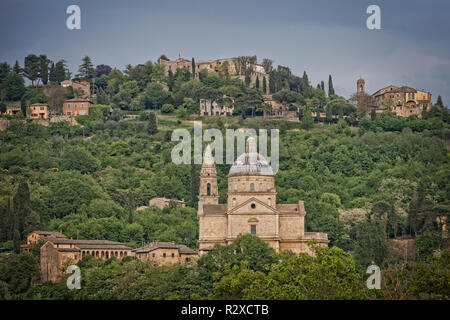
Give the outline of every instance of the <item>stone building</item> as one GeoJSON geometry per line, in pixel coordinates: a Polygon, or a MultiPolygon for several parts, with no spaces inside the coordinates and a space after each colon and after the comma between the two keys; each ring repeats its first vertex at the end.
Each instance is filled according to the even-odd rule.
{"type": "Polygon", "coordinates": [[[249,233],[257,235],[278,252],[289,249],[295,253],[305,252],[312,254],[311,250],[308,246],[308,242],[315,241],[321,246],[327,246],[329,241],[326,233],[314,232],[305,232],[304,221],[306,213],[303,201],[293,204],[278,204],[276,199],[275,178],[272,169],[264,157],[257,153],[255,138],[249,137],[246,144],[246,152],[238,157],[229,171],[228,180],[228,197],[226,204],[219,204],[219,199],[216,170],[210,146],[207,147],[200,175],[200,184],[198,210],[199,230],[199,249],[201,254],[211,250],[215,244],[228,245],[239,235],[249,233]]]}
{"type": "Polygon", "coordinates": [[[175,200],[162,197],[154,197],[156,198],[152,198],[149,202],[149,206],[153,206],[158,208],[161,209],[168,207],[171,201],[175,202],[176,204],[182,206],[180,207],[185,207],[185,203],[183,198],[183,200],[175,200]]]}
{"type": "Polygon", "coordinates": [[[234,109],[234,99],[230,97],[225,96],[220,99],[214,101],[207,99],[200,99],[200,115],[205,116],[232,116],[234,109]]]}
{"type": "Polygon", "coordinates": [[[48,109],[48,105],[46,104],[38,103],[34,103],[29,106],[31,112],[28,114],[27,115],[28,118],[35,119],[48,119],[49,115],[48,109]]]}
{"type": "Polygon", "coordinates": [[[264,111],[263,116],[264,118],[273,119],[281,119],[285,120],[294,119],[298,119],[298,110],[290,110],[289,106],[285,105],[274,100],[273,99],[273,95],[271,94],[264,94],[263,97],[264,103],[270,105],[271,109],[270,111],[264,111]]]}
{"type": "Polygon", "coordinates": [[[27,244],[30,245],[38,242],[41,240],[46,241],[50,238],[63,239],[68,239],[65,235],[60,232],[54,231],[32,231],[27,237],[27,244]]]}
{"type": "Polygon", "coordinates": [[[175,244],[174,242],[165,242],[155,241],[143,247],[134,250],[135,256],[141,260],[150,262],[155,265],[171,265],[177,263],[183,263],[191,261],[196,261],[198,257],[198,251],[191,249],[184,245],[175,244]]]}
{"type": "Polygon", "coordinates": [[[127,256],[134,256],[132,249],[127,247],[122,243],[104,240],[77,240],[58,238],[48,238],[47,242],[40,248],[40,257],[41,279],[44,282],[48,281],[57,282],[61,280],[65,272],[64,268],[66,265],[75,264],[85,256],[90,254],[96,258],[107,259],[114,256],[121,259],[127,256]]]}
{"type": "MultiPolygon", "coordinates": [[[[372,96],[374,98],[375,104],[373,107],[378,113],[383,111],[390,110],[400,117],[407,117],[413,115],[421,116],[422,111],[430,111],[432,105],[431,100],[431,93],[426,91],[414,89],[414,88],[406,86],[399,87],[392,85],[382,88],[375,92],[372,96]]],[[[365,93],[365,82],[362,78],[357,81],[357,93],[365,93]]]]}
{"type": "MultiPolygon", "coordinates": [[[[210,60],[203,60],[195,61],[195,71],[196,78],[202,70],[206,70],[210,73],[218,75],[225,70],[231,76],[238,76],[241,80],[245,81],[245,76],[240,65],[240,59],[236,57],[229,58],[210,60]]],[[[257,80],[259,81],[259,87],[263,89],[263,78],[266,78],[266,88],[268,93],[269,87],[269,76],[265,71],[263,66],[258,64],[254,64],[250,73],[250,84],[251,86],[255,85],[257,80]]],[[[192,61],[181,57],[175,60],[169,60],[161,59],[157,62],[166,66],[166,76],[170,68],[174,74],[177,68],[187,68],[191,74],[193,73],[192,68],[192,61]]]]}

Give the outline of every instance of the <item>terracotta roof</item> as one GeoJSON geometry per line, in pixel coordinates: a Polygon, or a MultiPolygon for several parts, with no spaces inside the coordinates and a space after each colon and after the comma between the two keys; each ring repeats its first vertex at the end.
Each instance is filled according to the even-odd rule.
{"type": "Polygon", "coordinates": [[[29,106],[49,106],[47,104],[43,103],[34,103],[29,106]]]}
{"type": "Polygon", "coordinates": [[[60,232],[56,231],[43,231],[37,230],[39,231],[34,231],[31,233],[36,233],[42,236],[52,237],[59,238],[68,238],[65,235],[60,232]]]}
{"type": "Polygon", "coordinates": [[[227,204],[204,204],[203,207],[203,213],[206,214],[226,214],[227,210],[227,204]]]}
{"type": "Polygon", "coordinates": [[[82,98],[72,98],[74,99],[65,100],[64,103],[69,102],[86,102],[93,103],[90,100],[82,98]]]}
{"type": "Polygon", "coordinates": [[[185,254],[197,254],[197,251],[190,248],[184,245],[176,244],[172,242],[165,242],[155,241],[143,247],[139,248],[138,248],[134,251],[137,253],[145,253],[153,251],[157,249],[179,249],[179,252],[185,254]]]}

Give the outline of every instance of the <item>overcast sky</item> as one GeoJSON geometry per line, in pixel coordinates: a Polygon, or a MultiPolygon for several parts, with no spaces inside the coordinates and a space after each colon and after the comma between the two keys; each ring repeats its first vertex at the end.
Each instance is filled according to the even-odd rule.
{"type": "Polygon", "coordinates": [[[367,91],[371,93],[386,85],[406,85],[431,91],[434,103],[438,94],[442,95],[445,104],[450,105],[450,0],[371,1],[359,0],[298,0],[294,1],[274,0],[221,0],[146,1],[130,0],[125,1],[103,0],[68,1],[64,0],[0,0],[0,61],[6,61],[12,64],[18,59],[22,66],[26,54],[47,54],[54,62],[64,57],[73,74],[77,73],[82,56],[89,55],[95,65],[104,64],[123,69],[126,64],[134,65],[150,60],[154,61],[163,53],[172,59],[182,56],[189,59],[193,57],[197,60],[221,58],[257,54],[259,61],[266,57],[273,59],[274,63],[290,67],[295,74],[300,75],[306,70],[312,85],[316,86],[321,80],[328,81],[328,74],[332,74],[336,93],[348,97],[356,90],[356,81],[360,75],[365,79],[367,91]],[[66,25],[66,9],[72,3],[81,7],[81,30],[67,30],[66,25]],[[381,30],[368,30],[366,26],[366,9],[371,3],[381,7],[381,30]]]}

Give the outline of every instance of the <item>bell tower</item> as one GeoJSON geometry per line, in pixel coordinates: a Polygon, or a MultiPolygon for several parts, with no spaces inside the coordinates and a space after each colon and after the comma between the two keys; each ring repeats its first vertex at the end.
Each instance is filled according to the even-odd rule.
{"type": "Polygon", "coordinates": [[[364,79],[361,78],[357,80],[357,95],[362,94],[364,94],[365,90],[365,83],[364,79]]]}
{"type": "Polygon", "coordinates": [[[210,145],[208,145],[206,149],[200,174],[200,183],[198,209],[199,207],[199,215],[203,210],[203,204],[218,204],[219,200],[217,180],[217,174],[212,154],[210,145]]]}

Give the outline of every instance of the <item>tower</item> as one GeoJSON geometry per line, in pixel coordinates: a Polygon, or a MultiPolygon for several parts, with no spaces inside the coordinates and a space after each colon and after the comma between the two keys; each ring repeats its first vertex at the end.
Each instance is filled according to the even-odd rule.
{"type": "Polygon", "coordinates": [[[217,174],[212,154],[210,145],[208,145],[206,149],[200,174],[200,180],[199,201],[198,205],[199,211],[203,209],[204,204],[219,204],[219,199],[217,181],[217,174]]]}
{"type": "Polygon", "coordinates": [[[357,80],[357,95],[362,94],[364,94],[365,90],[365,83],[364,79],[361,78],[357,80]]]}

